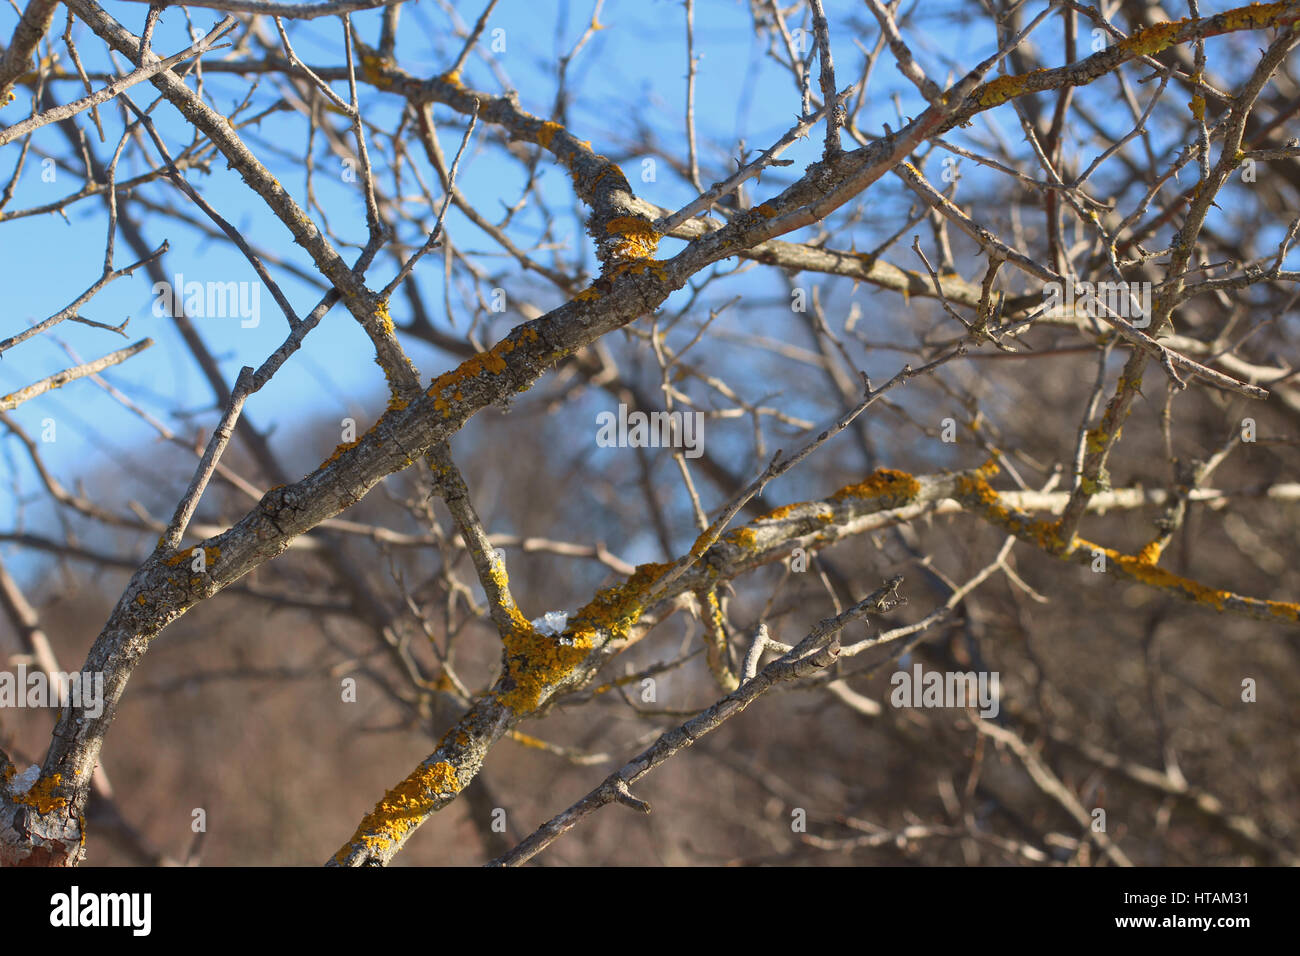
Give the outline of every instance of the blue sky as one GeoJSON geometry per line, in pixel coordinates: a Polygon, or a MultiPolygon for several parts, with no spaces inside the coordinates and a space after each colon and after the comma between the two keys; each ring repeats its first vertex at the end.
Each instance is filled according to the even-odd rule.
{"type": "MultiPolygon", "coordinates": [[[[675,0],[609,0],[599,17],[604,26],[571,64],[569,128],[623,165],[641,196],[674,209],[694,197],[694,192],[661,161],[655,183],[639,182],[640,156],[629,150],[628,132],[643,123],[667,143],[683,142],[686,61],[683,5],[675,0]]],[[[0,359],[0,395],[74,364],[60,341],[86,361],[149,335],[156,347],[104,374],[122,392],[184,435],[216,421],[210,392],[169,320],[153,316],[150,283],[143,271],[108,286],[82,313],[113,325],[130,317],[127,339],[69,322],[10,351],[0,359]]],[[[711,143],[765,148],[792,124],[800,103],[789,74],[765,58],[751,27],[748,2],[701,0],[696,5],[697,119],[705,183],[735,168],[711,143]]],[[[76,474],[97,476],[90,496],[113,506],[137,478],[163,479],[157,492],[169,508],[184,487],[189,465],[174,451],[166,454],[170,472],[156,465],[155,432],[85,379],[29,402],[11,414],[30,434],[39,435],[45,418],[56,420],[59,439],[40,448],[49,468],[67,484],[76,474]]],[[[96,197],[68,207],[68,219],[46,214],[0,224],[0,285],[6,292],[2,334],[7,335],[64,307],[100,275],[107,219],[104,203],[96,197]]],[[[337,307],[246,412],[259,427],[292,431],[305,417],[353,415],[363,430],[382,408],[387,394],[366,339],[346,312],[337,307]]],[[[496,56],[529,111],[550,117],[555,95],[554,64],[591,22],[591,3],[502,1],[488,23],[485,45],[500,28],[507,49],[496,56]]],[[[190,172],[188,180],[254,242],[309,270],[311,262],[219,157],[208,174],[190,172]]],[[[200,280],[253,280],[251,267],[228,243],[212,240],[171,219],[146,220],[148,242],[170,242],[165,271],[200,280]]],[[[268,295],[262,296],[260,326],[242,329],[235,318],[195,320],[230,384],[243,364],[258,366],[282,340],[287,327],[268,295]]],[[[440,8],[426,0],[404,7],[397,60],[414,75],[431,75],[446,69],[461,48],[440,8]]],[[[481,126],[465,159],[459,186],[491,219],[519,195],[520,164],[483,143],[487,132],[481,126]]],[[[266,117],[246,141],[303,205],[307,200],[301,154],[309,131],[297,114],[280,113],[266,117]]],[[[992,33],[954,27],[932,17],[931,28],[913,48],[931,76],[943,81],[954,62],[964,70],[992,52],[992,33]]],[[[337,176],[338,162],[316,138],[317,190],[332,227],[348,242],[364,241],[364,207],[358,190],[337,176]]],[[[40,131],[8,211],[49,202],[82,186],[72,173],[60,170],[54,183],[42,181],[40,155],[67,156],[66,142],[53,126],[40,131]]],[[[37,480],[19,444],[8,435],[0,440],[6,484],[37,506],[19,512],[9,495],[0,498],[0,525],[6,528],[50,523],[37,480]]],[[[870,16],[859,2],[828,2],[841,87],[857,79],[862,58],[847,24],[865,24],[870,16]]],[[[544,157],[544,186],[562,240],[572,247],[589,247],[566,174],[544,157]]],[[[292,24],[294,48],[308,64],[341,64],[341,25],[335,19],[292,24]]],[[[919,96],[899,80],[887,53],[873,75],[868,130],[898,119],[887,93],[898,90],[904,111],[919,112],[919,96]]],[[[154,49],[168,53],[187,45],[184,11],[169,7],[155,36],[154,49]]],[[[430,256],[418,272],[434,317],[444,329],[440,261],[430,256]]],[[[206,81],[218,107],[230,109],[246,95],[247,84],[238,78],[208,73],[206,81]]],[[[447,228],[460,247],[491,250],[493,241],[453,210],[447,228]]],[[[271,266],[299,315],[309,310],[321,291],[271,266]]],[[[187,127],[164,102],[153,111],[171,151],[188,143],[187,127]]],[[[390,129],[399,106],[394,98],[363,90],[366,117],[390,129]]],[[[454,364],[449,357],[415,342],[409,352],[427,380],[454,364]]],[[[444,150],[453,156],[464,128],[463,119],[440,107],[435,111],[444,150]]],[[[500,93],[494,73],[474,56],[463,73],[467,86],[500,93]]],[[[100,160],[110,156],[123,125],[112,105],[102,110],[108,142],[91,141],[100,160]]],[[[89,71],[107,68],[102,45],[81,26],[79,49],[89,71]]],[[[145,5],[112,1],[105,8],[136,33],[142,28],[145,5]]],[[[820,156],[820,130],[786,154],[797,170],[820,156]]],[[[186,201],[171,187],[153,184],[142,195],[183,208],[186,201]]],[[[1022,138],[1010,111],[991,118],[1012,142],[1022,138]]],[[[377,39],[378,13],[356,16],[362,37],[377,39]]],[[[391,260],[382,258],[369,276],[377,289],[394,273],[391,260]]],[[[204,32],[221,17],[215,11],[193,9],[192,23],[204,32]]],[[[18,153],[13,145],[0,155],[0,175],[7,181],[18,153]]],[[[131,91],[137,105],[152,104],[156,91],[146,83],[131,91]]],[[[788,174],[772,173],[758,192],[776,191],[788,174]]],[[[0,32],[11,33],[15,14],[0,7],[0,32]]],[[[59,83],[55,89],[64,102],[79,93],[75,84],[59,83]]],[[[462,18],[473,23],[482,6],[458,4],[462,18]]],[[[119,238],[116,266],[132,261],[131,250],[119,238]]],[[[0,116],[9,123],[26,114],[20,101],[0,116]]],[[[868,48],[876,41],[874,24],[855,37],[868,48]]],[[[268,104],[278,97],[269,82],[254,102],[268,104]]],[[[405,306],[394,297],[394,316],[401,325],[405,306]]],[[[509,326],[496,323],[489,337],[498,338],[509,326]]],[[[520,221],[541,227],[535,211],[520,221]]],[[[1201,4],[1207,13],[1232,4],[1201,4]]],[[[1060,46],[1052,30],[1044,48],[1060,46]]],[[[140,171],[125,164],[118,178],[140,171]]]]}
{"type": "MultiPolygon", "coordinates": [[[[569,126],[639,179],[640,162],[627,153],[627,119],[646,124],[671,143],[681,141],[686,82],[683,6],[678,2],[612,0],[600,14],[603,25],[571,65],[569,126]]],[[[216,420],[210,392],[169,320],[153,316],[151,282],[142,270],[105,288],[82,314],[111,325],[130,317],[126,338],[69,322],[12,350],[0,360],[0,395],[73,364],[60,342],[88,360],[149,335],[157,345],[105,374],[106,379],[137,403],[183,433],[216,420]],[[176,407],[189,414],[190,427],[168,413],[176,407]]],[[[751,30],[747,3],[703,2],[696,11],[697,117],[705,181],[728,168],[708,143],[745,136],[748,146],[761,148],[782,135],[800,108],[793,83],[762,58],[751,30]]],[[[96,475],[92,496],[111,504],[121,501],[128,486],[155,473],[155,432],[86,379],[22,405],[11,414],[34,437],[50,417],[56,422],[56,442],[40,446],[48,467],[67,484],[72,475],[96,475]]],[[[0,282],[6,290],[5,335],[56,312],[99,277],[108,218],[102,200],[93,197],[68,207],[68,219],[46,214],[0,224],[0,282]]],[[[247,407],[258,427],[292,429],[305,415],[353,415],[365,427],[385,402],[382,376],[369,357],[369,343],[346,312],[337,307],[309,337],[306,346],[247,407]]],[[[592,17],[590,4],[503,1],[489,20],[485,44],[502,28],[506,51],[496,55],[528,110],[549,117],[557,90],[553,63],[579,39],[592,17]]],[[[310,270],[310,260],[219,158],[209,174],[191,173],[188,181],[253,241],[310,270]]],[[[169,242],[165,272],[201,280],[253,280],[253,271],[229,243],[214,241],[173,220],[152,218],[144,230],[149,243],[169,242]]],[[[195,319],[231,384],[243,364],[257,366],[282,341],[286,326],[269,295],[263,295],[260,326],[243,329],[234,318],[195,319]]],[[[462,41],[447,34],[445,14],[428,2],[403,9],[398,61],[417,76],[441,72],[455,58],[462,41]]],[[[518,162],[484,146],[482,125],[462,165],[459,187],[492,217],[517,196],[522,180],[518,162]]],[[[305,206],[305,177],[300,166],[274,150],[302,151],[308,130],[299,116],[282,113],[265,119],[247,139],[256,153],[305,206]]],[[[65,169],[44,182],[39,155],[67,156],[66,142],[53,126],[39,132],[8,211],[44,204],[81,188],[81,181],[65,169]]],[[[364,241],[364,206],[358,190],[341,182],[318,138],[316,187],[333,227],[351,242],[364,241]]],[[[22,449],[11,435],[1,442],[4,463],[32,509],[20,515],[7,497],[0,506],[0,522],[9,527],[49,521],[39,485],[22,449]]],[[[341,25],[334,19],[292,24],[294,48],[309,65],[341,63],[341,25]]],[[[589,246],[564,170],[543,160],[543,183],[552,208],[567,213],[560,238],[579,249],[589,246]]],[[[661,162],[655,184],[637,183],[638,192],[667,207],[693,199],[691,189],[661,162]]],[[[186,25],[181,9],[166,10],[153,42],[157,51],[183,49],[186,25]]],[[[455,241],[470,249],[491,249],[493,242],[453,209],[446,224],[455,241]]],[[[232,108],[248,87],[238,78],[209,74],[205,81],[219,107],[232,108]]],[[[165,102],[153,112],[173,153],[188,141],[186,126],[165,102]]],[[[320,290],[270,267],[301,315],[319,298],[320,290]]],[[[463,71],[467,85],[495,94],[501,88],[491,69],[475,56],[463,71]]],[[[409,350],[426,378],[454,364],[450,358],[414,342],[409,350]]],[[[76,35],[87,70],[107,69],[102,46],[83,26],[76,35]]],[[[391,126],[396,100],[362,90],[368,119],[391,126]]],[[[452,156],[464,129],[463,118],[437,108],[443,147],[452,156]]],[[[440,264],[431,256],[419,274],[436,316],[442,297],[440,264]]],[[[111,107],[102,110],[108,142],[93,144],[101,161],[110,156],[122,128],[120,113],[111,107]]],[[[144,5],[108,2],[107,10],[137,33],[143,25],[144,5]]],[[[170,186],[154,185],[143,191],[152,201],[184,206],[184,199],[170,186]]],[[[786,154],[800,165],[817,157],[818,145],[810,140],[786,154]]],[[[193,9],[192,26],[204,32],[221,18],[215,11],[193,9]]],[[[378,13],[357,16],[360,35],[376,40],[378,13]]],[[[167,484],[181,491],[187,465],[174,451],[165,454],[178,468],[167,484]]],[[[376,289],[393,274],[391,261],[383,261],[371,272],[376,289]]],[[[153,101],[156,91],[144,83],[130,92],[141,107],[153,101]]],[[[115,265],[133,261],[131,249],[119,238],[115,265]]],[[[6,149],[0,175],[9,176],[18,150],[6,149]]],[[[64,82],[56,90],[65,101],[80,91],[64,82]]],[[[0,29],[11,30],[12,12],[0,10],[0,29]]],[[[471,23],[481,8],[465,7],[462,15],[471,23]]],[[[118,179],[140,171],[124,162],[118,179]]]]}

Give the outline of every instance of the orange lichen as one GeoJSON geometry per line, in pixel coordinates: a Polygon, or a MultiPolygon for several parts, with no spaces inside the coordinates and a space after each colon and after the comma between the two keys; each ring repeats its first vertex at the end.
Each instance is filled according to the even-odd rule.
{"type": "MultiPolygon", "coordinates": [[[[513,606],[509,607],[510,627],[503,637],[505,665],[504,683],[507,688],[497,699],[518,714],[530,713],[588,657],[605,635],[610,639],[625,639],[643,609],[640,602],[650,586],[670,565],[641,565],[623,585],[600,590],[588,604],[574,615],[563,635],[542,634],[513,606]]],[[[503,593],[507,583],[504,567],[494,561],[490,573],[493,581],[503,593]]]]}
{"type": "Polygon", "coordinates": [[[434,380],[426,391],[427,396],[436,397],[433,407],[445,417],[449,417],[452,410],[442,394],[449,390],[453,393],[453,400],[460,401],[462,394],[458,386],[467,379],[476,378],[485,372],[496,376],[508,368],[504,356],[510,354],[524,342],[535,342],[538,338],[538,332],[531,327],[523,326],[488,350],[471,356],[454,369],[434,380]]]}
{"type": "Polygon", "coordinates": [[[724,538],[727,542],[747,550],[754,548],[757,543],[757,533],[751,528],[747,527],[743,527],[729,532],[724,538]]]}
{"type": "Polygon", "coordinates": [[[575,613],[567,628],[577,637],[582,636],[593,638],[601,631],[608,632],[613,639],[626,639],[632,626],[643,611],[640,601],[649,591],[651,585],[674,566],[670,563],[648,563],[637,566],[624,584],[600,590],[589,603],[575,613]]]}
{"type": "Polygon", "coordinates": [[[997,492],[988,484],[988,478],[997,474],[1000,469],[995,460],[991,460],[970,474],[959,476],[957,480],[957,498],[963,503],[971,507],[991,523],[1051,553],[1058,554],[1064,551],[1064,544],[1057,524],[1033,519],[1022,511],[1005,506],[997,492]]]}
{"type": "MultiPolygon", "coordinates": [[[[813,502],[798,502],[779,507],[759,517],[756,521],[763,522],[781,521],[794,516],[797,511],[813,506],[813,502]]],[[[819,504],[819,510],[812,514],[802,517],[811,518],[823,523],[829,523],[834,521],[834,512],[819,504]]],[[[840,500],[854,496],[844,493],[840,500]]],[[[846,491],[849,489],[841,489],[836,495],[846,491]]]]}
{"type": "Polygon", "coordinates": [[[617,260],[641,260],[652,259],[661,237],[646,219],[633,216],[621,216],[611,219],[606,226],[606,231],[620,240],[610,250],[611,257],[617,260]]]}
{"type": "Polygon", "coordinates": [[[763,203],[758,206],[754,207],[753,211],[765,219],[772,219],[778,215],[777,210],[768,203],[763,203]]]}
{"type": "Polygon", "coordinates": [[[1182,577],[1156,565],[1146,562],[1139,556],[1126,555],[1079,538],[1076,543],[1081,547],[1102,553],[1126,574],[1138,581],[1163,590],[1179,591],[1197,603],[1213,607],[1219,611],[1223,611],[1225,602],[1236,597],[1232,592],[1208,587],[1188,578],[1182,577]]]}
{"type": "Polygon", "coordinates": [[[344,453],[360,444],[360,441],[352,441],[338,444],[330,456],[322,463],[320,467],[325,467],[333,463],[344,453]]]}
{"type": "MultiPolygon", "coordinates": [[[[964,475],[958,479],[958,497],[964,503],[971,506],[989,521],[1022,539],[1036,544],[1045,551],[1063,557],[1082,548],[1085,561],[1090,553],[1104,554],[1110,562],[1128,577],[1161,590],[1179,592],[1195,602],[1222,611],[1227,601],[1243,599],[1229,591],[1205,586],[1194,580],[1177,575],[1157,565],[1161,550],[1157,541],[1150,542],[1136,555],[1127,555],[1076,536],[1068,553],[1065,548],[1058,525],[1030,519],[1025,513],[1003,506],[997,493],[988,485],[984,475],[990,468],[997,470],[991,462],[972,476],[964,475]]],[[[1266,602],[1272,615],[1300,622],[1300,606],[1283,602],[1266,602]]]]}
{"type": "Polygon", "coordinates": [[[593,301],[599,299],[601,295],[600,291],[593,285],[585,289],[574,297],[574,301],[581,302],[593,301]]]}
{"type": "Polygon", "coordinates": [[[808,502],[801,502],[779,507],[762,516],[762,520],[780,520],[788,516],[797,509],[804,506],[808,502]]]}
{"type": "Polygon", "coordinates": [[[617,262],[612,265],[607,273],[609,277],[617,277],[625,275],[640,275],[649,274],[661,281],[667,281],[667,262],[653,259],[643,259],[645,260],[617,262]]]}
{"type": "Polygon", "coordinates": [[[539,145],[546,149],[550,149],[555,135],[560,132],[564,131],[561,125],[552,121],[547,121],[542,123],[537,135],[537,141],[539,145]]]}
{"type": "Polygon", "coordinates": [[[1154,539],[1148,543],[1140,550],[1136,556],[1137,560],[1144,564],[1151,565],[1157,564],[1161,556],[1164,545],[1159,539],[1154,539]]]}
{"type": "Polygon", "coordinates": [[[1271,614],[1291,621],[1300,623],[1300,604],[1288,602],[1271,601],[1270,599],[1266,604],[1271,614]]]}
{"type": "Polygon", "coordinates": [[[440,75],[438,79],[447,84],[460,89],[462,85],[460,74],[458,70],[450,70],[440,75]]]}
{"type": "Polygon", "coordinates": [[[15,797],[13,802],[36,809],[42,815],[47,814],[54,810],[63,808],[67,806],[67,799],[61,796],[55,796],[54,792],[61,783],[61,774],[56,773],[48,777],[43,776],[25,793],[15,797]]]}
{"type": "Polygon", "coordinates": [[[568,644],[562,636],[541,634],[520,616],[515,625],[503,638],[506,660],[506,674],[512,688],[499,695],[500,702],[519,714],[529,713],[539,706],[543,697],[551,691],[585,660],[595,646],[591,634],[574,635],[568,644]]]}
{"type": "MultiPolygon", "coordinates": [[[[176,567],[191,561],[194,549],[191,547],[165,560],[164,564],[170,567],[176,567]]],[[[205,566],[213,564],[220,558],[221,552],[220,547],[204,546],[204,552],[205,566]]]]}
{"type": "Polygon", "coordinates": [[[461,788],[455,767],[444,761],[431,764],[422,764],[393,789],[389,791],[362,821],[348,844],[335,855],[335,862],[343,863],[350,848],[363,843],[370,851],[383,851],[404,840],[408,833],[420,825],[424,818],[437,809],[441,799],[456,794],[461,788]]]}

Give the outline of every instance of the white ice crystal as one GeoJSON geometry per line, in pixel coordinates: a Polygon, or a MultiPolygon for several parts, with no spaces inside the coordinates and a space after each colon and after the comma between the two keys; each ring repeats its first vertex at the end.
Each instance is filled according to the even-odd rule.
{"type": "Polygon", "coordinates": [[[547,636],[557,636],[563,633],[569,617],[568,612],[552,611],[546,613],[541,617],[531,621],[533,628],[540,634],[547,636]]]}

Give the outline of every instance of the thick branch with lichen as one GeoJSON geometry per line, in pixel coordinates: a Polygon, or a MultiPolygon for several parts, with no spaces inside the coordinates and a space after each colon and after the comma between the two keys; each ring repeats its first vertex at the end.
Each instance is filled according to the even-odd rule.
{"type": "MultiPolygon", "coordinates": [[[[980,468],[953,474],[918,476],[882,468],[822,500],[787,505],[727,533],[671,584],[659,605],[645,604],[673,563],[642,565],[624,584],[602,590],[572,618],[563,635],[543,636],[523,620],[509,639],[502,675],[444,737],[437,750],[377,805],[331,862],[336,865],[387,864],[424,819],[446,806],[477,772],[490,747],[514,725],[590,681],[607,660],[639,639],[680,595],[706,590],[762,565],[788,558],[794,546],[812,550],[952,503],[1047,553],[1061,556],[1054,543],[1055,525],[1008,506],[987,482],[998,470],[991,462],[980,468]],[[393,794],[409,795],[410,782],[442,764],[452,769],[459,788],[423,789],[410,800],[395,800],[393,794]]],[[[1158,567],[1152,555],[1131,556],[1088,543],[1067,560],[1090,564],[1094,546],[1107,557],[1107,572],[1213,609],[1294,626],[1300,625],[1300,604],[1262,600],[1208,587],[1158,567]]]]}

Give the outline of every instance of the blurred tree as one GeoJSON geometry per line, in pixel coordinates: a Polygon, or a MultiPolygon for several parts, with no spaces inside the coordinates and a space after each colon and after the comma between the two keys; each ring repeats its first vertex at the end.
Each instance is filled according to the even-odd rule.
{"type": "MultiPolygon", "coordinates": [[[[394,0],[206,0],[185,5],[33,0],[9,23],[0,74],[9,173],[0,202],[10,264],[39,252],[61,271],[8,278],[47,315],[0,340],[6,374],[24,379],[0,404],[12,477],[0,596],[18,644],[0,684],[0,861],[76,865],[101,828],[137,863],[236,853],[232,825],[203,843],[208,814],[137,786],[162,760],[171,723],[156,713],[116,792],[99,758],[135,673],[195,611],[207,646],[179,643],[188,664],[137,693],[170,697],[201,684],[288,687],[313,717],[275,725],[283,761],[313,721],[419,731],[429,741],[397,784],[357,774],[354,754],[314,755],[374,809],[324,821],[336,865],[388,864],[440,811],[463,812],[477,830],[479,858],[520,865],[558,841],[574,861],[889,861],[1114,864],[1296,862],[1297,680],[1296,424],[1294,213],[1300,178],[1295,61],[1300,4],[1190,5],[1183,20],[1155,4],[802,2],[625,4],[557,14],[551,54],[538,5],[487,0],[471,25],[447,2],[421,8],[394,0]],[[123,487],[74,481],[123,413],[163,439],[130,451],[123,487]],[[67,614],[55,598],[108,584],[116,599],[65,695],[60,670],[94,606],[67,614]],[[611,802],[648,813],[644,778],[665,763],[654,821],[635,840],[600,838],[589,817],[611,802]],[[42,758],[18,739],[29,683],[63,706],[42,758]],[[75,249],[106,233],[99,273],[77,280],[86,256],[50,254],[37,228],[76,214],[75,249]],[[118,293],[152,336],[106,353],[101,341],[128,328],[89,314],[118,293]],[[79,429],[50,392],[65,384],[91,416],[79,429]],[[504,740],[527,747],[487,779],[483,764],[504,740]],[[386,389],[383,409],[358,398],[368,368],[386,389]],[[733,718],[762,695],[768,721],[733,718]],[[72,330],[102,357],[79,358],[72,330]]],[[[283,790],[243,807],[284,850],[308,815],[283,790]]],[[[213,719],[232,737],[244,711],[227,706],[213,719]]]]}

